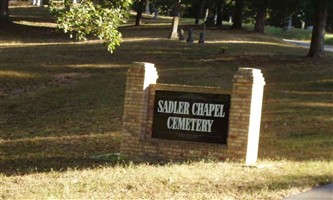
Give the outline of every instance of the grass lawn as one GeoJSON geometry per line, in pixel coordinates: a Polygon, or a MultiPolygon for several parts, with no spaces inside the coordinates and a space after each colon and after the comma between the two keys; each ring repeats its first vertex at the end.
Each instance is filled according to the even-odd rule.
{"type": "MultiPolygon", "coordinates": [[[[166,18],[159,20],[145,19],[143,25],[138,27],[128,25],[121,28],[124,40],[114,54],[109,54],[99,41],[93,39],[83,42],[75,41],[56,29],[54,22],[45,9],[30,7],[11,7],[10,11],[14,24],[0,28],[0,198],[6,199],[83,198],[101,198],[124,199],[142,198],[153,199],[167,198],[206,199],[277,199],[312,188],[319,185],[333,182],[333,134],[332,129],[333,115],[333,53],[327,53],[326,57],[315,59],[306,58],[307,50],[284,42],[280,38],[265,34],[261,35],[247,31],[234,31],[212,27],[207,28],[205,44],[191,44],[166,39],[169,33],[171,21],[166,18]],[[118,160],[113,154],[119,151],[126,72],[133,62],[148,62],[155,63],[159,74],[158,82],[222,87],[230,90],[233,75],[239,67],[253,67],[261,69],[266,81],[261,129],[258,165],[248,168],[238,161],[220,161],[206,160],[198,162],[151,164],[118,160]],[[220,49],[227,49],[223,54],[220,49]]],[[[194,31],[194,39],[198,39],[203,26],[189,25],[187,20],[180,24],[185,30],[191,26],[194,31]]]]}
{"type": "MultiPolygon", "coordinates": [[[[300,40],[305,41],[311,41],[312,31],[310,30],[306,30],[298,28],[294,28],[288,31],[285,31],[281,28],[269,26],[266,26],[265,29],[265,33],[279,37],[286,39],[300,40]]],[[[333,33],[330,33],[326,32],[325,37],[325,45],[333,45],[333,33]]]]}

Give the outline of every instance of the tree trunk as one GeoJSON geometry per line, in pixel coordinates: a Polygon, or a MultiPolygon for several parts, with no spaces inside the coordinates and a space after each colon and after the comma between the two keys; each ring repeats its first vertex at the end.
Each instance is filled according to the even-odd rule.
{"type": "Polygon", "coordinates": [[[310,57],[322,57],[324,54],[324,42],[325,32],[326,22],[328,14],[328,8],[327,10],[328,4],[328,0],[324,0],[320,1],[313,1],[314,3],[314,19],[311,43],[310,49],[307,56],[310,57]]]}
{"type": "Polygon", "coordinates": [[[259,6],[257,11],[256,20],[255,24],[254,31],[260,33],[264,33],[264,29],[266,16],[266,10],[267,10],[266,6],[259,6]]]}
{"type": "Polygon", "coordinates": [[[242,16],[243,4],[243,0],[236,0],[236,2],[234,14],[234,20],[233,24],[231,28],[234,29],[242,29],[242,16]]]}
{"type": "Polygon", "coordinates": [[[200,19],[204,18],[203,17],[203,14],[204,10],[205,0],[200,0],[200,4],[197,10],[195,22],[196,25],[199,24],[200,19]]]}
{"type": "Polygon", "coordinates": [[[9,20],[9,0],[1,0],[0,5],[0,21],[1,23],[8,22],[9,20]]]}
{"type": "Polygon", "coordinates": [[[205,24],[208,26],[213,26],[215,25],[215,21],[214,21],[216,13],[216,11],[215,9],[212,13],[212,10],[206,9],[206,15],[205,19],[206,17],[205,24]]]}
{"type": "Polygon", "coordinates": [[[218,0],[216,1],[217,5],[217,11],[216,9],[217,15],[216,24],[214,25],[218,26],[222,26],[222,22],[223,6],[223,0],[218,0]]]}
{"type": "Polygon", "coordinates": [[[138,26],[141,24],[141,20],[144,4],[144,0],[138,0],[137,12],[135,25],[138,26]]]}

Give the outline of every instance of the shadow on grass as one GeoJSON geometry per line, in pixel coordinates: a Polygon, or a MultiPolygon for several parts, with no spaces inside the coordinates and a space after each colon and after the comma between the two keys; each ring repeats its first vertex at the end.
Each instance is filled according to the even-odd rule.
{"type": "Polygon", "coordinates": [[[33,92],[13,98],[5,98],[1,103],[2,110],[0,111],[2,118],[0,122],[1,126],[1,139],[14,139],[40,137],[72,135],[81,135],[101,133],[113,131],[118,131],[120,128],[124,94],[125,80],[125,72],[120,73],[115,73],[92,76],[68,85],[45,89],[35,92],[33,92]]]}
{"type": "Polygon", "coordinates": [[[115,162],[106,161],[98,160],[90,158],[82,157],[76,157],[72,158],[68,157],[52,157],[48,158],[23,158],[12,160],[0,160],[1,169],[0,173],[2,173],[8,176],[17,175],[21,175],[35,173],[40,173],[54,171],[65,171],[69,169],[81,169],[92,168],[103,165],[117,165],[117,163],[115,162]]]}
{"type": "Polygon", "coordinates": [[[66,170],[69,168],[76,168],[80,169],[87,168],[91,168],[100,165],[109,164],[113,165],[119,163],[115,160],[109,160],[95,159],[96,155],[107,154],[119,152],[120,138],[120,132],[114,132],[112,133],[87,135],[48,137],[43,137],[28,139],[4,140],[0,141],[0,148],[1,152],[0,157],[0,167],[1,165],[0,173],[8,175],[21,174],[52,171],[50,170],[59,171],[66,170]]]}
{"type": "Polygon", "coordinates": [[[10,20],[13,21],[22,21],[20,20],[35,22],[42,22],[40,23],[47,22],[53,22],[56,20],[50,14],[49,10],[45,7],[25,6],[23,7],[11,7],[9,8],[10,20]]]}
{"type": "Polygon", "coordinates": [[[62,31],[57,29],[57,28],[42,26],[31,26],[20,24],[16,22],[11,22],[9,23],[1,24],[0,33],[0,41],[3,43],[11,42],[12,43],[16,43],[21,42],[19,43],[38,42],[44,42],[48,40],[51,41],[62,42],[66,42],[73,41],[73,39],[70,39],[68,35],[64,34],[62,31]]]}

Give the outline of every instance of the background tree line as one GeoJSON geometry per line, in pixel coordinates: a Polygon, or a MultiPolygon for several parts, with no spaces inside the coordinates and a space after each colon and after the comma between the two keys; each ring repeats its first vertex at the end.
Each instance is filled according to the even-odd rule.
{"type": "MultiPolygon", "coordinates": [[[[116,30],[121,22],[128,16],[126,12],[131,9],[137,11],[135,25],[140,25],[141,18],[144,11],[147,13],[158,13],[162,15],[187,17],[195,19],[194,23],[199,24],[200,20],[208,26],[222,26],[224,20],[232,22],[231,29],[242,29],[244,23],[250,24],[254,25],[253,31],[263,33],[266,25],[289,28],[287,27],[291,25],[300,28],[313,28],[311,46],[308,57],[321,57],[324,53],[324,39],[325,31],[333,31],[333,0],[281,0],[277,1],[271,0],[174,0],[170,1],[160,0],[84,0],[73,8],[66,8],[62,10],[53,11],[58,14],[58,22],[64,30],[72,33],[80,39],[85,39],[85,35],[89,34],[93,34],[100,38],[105,40],[108,45],[108,50],[112,52],[117,44],[119,45],[121,35],[116,30]],[[112,28],[109,27],[112,23],[112,28]]],[[[0,13],[1,23],[5,23],[10,21],[9,17],[8,0],[0,0],[0,13]]]]}
{"type": "MultiPolygon", "coordinates": [[[[242,23],[254,24],[258,21],[263,21],[265,25],[268,25],[278,27],[284,27],[288,25],[288,20],[292,19],[292,25],[297,28],[303,28],[312,27],[314,23],[313,19],[315,10],[314,9],[315,6],[322,3],[327,4],[328,13],[333,13],[333,2],[326,0],[322,0],[318,1],[314,0],[282,0],[278,1],[270,0],[192,0],[182,0],[180,14],[183,17],[192,18],[196,19],[194,24],[198,24],[200,19],[203,20],[210,20],[209,24],[217,26],[221,26],[223,21],[229,21],[232,17],[233,24],[233,28],[242,28],[242,23]]],[[[131,7],[136,11],[141,10],[137,7],[141,3],[144,5],[142,9],[146,7],[150,8],[150,14],[158,10],[161,15],[172,16],[174,11],[174,6],[177,1],[151,0],[138,0],[131,7]]],[[[333,14],[327,16],[326,26],[326,30],[333,33],[333,14]]],[[[261,28],[258,32],[264,32],[261,28]]]]}
{"type": "MultiPolygon", "coordinates": [[[[136,4],[141,6],[134,6],[138,13],[142,13],[142,9],[146,3],[146,7],[153,7],[155,12],[157,10],[165,15],[173,15],[175,5],[180,4],[180,8],[179,15],[183,17],[195,18],[195,24],[199,24],[200,18],[206,25],[223,26],[223,20],[232,22],[231,29],[243,29],[243,23],[254,24],[254,32],[264,33],[265,25],[285,28],[287,30],[292,27],[303,28],[308,28],[312,30],[311,46],[307,57],[320,57],[324,55],[324,42],[325,30],[329,32],[333,32],[333,0],[279,0],[281,1],[268,0],[183,0],[166,1],[160,0],[137,0],[136,4]]],[[[141,14],[137,16],[136,25],[139,25],[141,14]]]]}

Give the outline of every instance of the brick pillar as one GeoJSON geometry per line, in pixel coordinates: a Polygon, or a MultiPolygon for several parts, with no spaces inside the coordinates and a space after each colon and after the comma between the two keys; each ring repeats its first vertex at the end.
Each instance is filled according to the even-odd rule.
{"type": "Polygon", "coordinates": [[[147,119],[148,94],[149,90],[148,89],[150,84],[155,84],[158,77],[156,69],[153,64],[149,63],[135,63],[136,66],[129,69],[127,73],[127,77],[125,94],[124,107],[124,111],[122,125],[122,139],[120,151],[122,155],[136,154],[131,151],[139,150],[137,149],[141,147],[136,146],[139,145],[138,140],[144,139],[145,135],[145,126],[147,119]]]}
{"type": "Polygon", "coordinates": [[[234,76],[233,83],[233,87],[231,99],[231,106],[229,120],[228,152],[235,157],[245,159],[246,165],[250,165],[256,162],[258,153],[259,139],[261,115],[263,95],[263,88],[265,84],[264,77],[259,69],[247,68],[239,68],[238,72],[234,76]]]}

